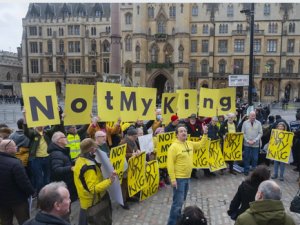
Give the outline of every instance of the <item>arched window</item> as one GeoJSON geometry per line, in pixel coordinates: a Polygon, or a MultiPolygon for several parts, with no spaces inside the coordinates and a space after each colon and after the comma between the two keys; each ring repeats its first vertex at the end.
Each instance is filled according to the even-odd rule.
{"type": "Polygon", "coordinates": [[[165,57],[165,63],[172,63],[173,55],[173,49],[171,45],[169,44],[167,44],[164,49],[165,57]]]}
{"type": "Polygon", "coordinates": [[[193,5],[192,8],[192,16],[198,16],[198,6],[197,5],[193,5]]]}
{"type": "Polygon", "coordinates": [[[62,53],[64,52],[64,41],[61,39],[59,42],[59,52],[62,53]]]}
{"type": "Polygon", "coordinates": [[[293,71],[294,67],[294,61],[292,59],[288,59],[290,60],[287,60],[286,65],[286,73],[288,74],[292,74],[294,70],[293,71]]]}
{"type": "Polygon", "coordinates": [[[102,44],[103,50],[103,52],[110,52],[110,43],[106,40],[104,41],[103,42],[103,46],[102,44]]]}
{"type": "Polygon", "coordinates": [[[169,17],[171,18],[175,18],[176,16],[176,6],[170,6],[169,11],[169,17]]]}
{"type": "Polygon", "coordinates": [[[205,59],[201,61],[201,75],[208,75],[208,70],[209,72],[208,68],[209,64],[207,60],[206,61],[205,59]]]}
{"type": "Polygon", "coordinates": [[[226,72],[226,61],[223,59],[222,58],[219,62],[219,73],[220,75],[224,75],[226,72]]]}
{"type": "Polygon", "coordinates": [[[265,96],[274,96],[274,87],[273,83],[269,82],[265,84],[265,89],[264,87],[265,90],[265,94],[264,92],[265,96]]]}
{"type": "Polygon", "coordinates": [[[95,60],[92,60],[91,63],[91,72],[92,72],[96,73],[97,71],[97,65],[95,60]]]}
{"type": "Polygon", "coordinates": [[[273,74],[275,70],[275,61],[271,59],[272,60],[267,61],[267,63],[265,67],[266,67],[266,72],[270,74],[273,74]]]}
{"type": "Polygon", "coordinates": [[[131,61],[127,61],[125,64],[125,74],[129,75],[131,78],[132,74],[132,62],[131,61]]]}
{"type": "Polygon", "coordinates": [[[151,51],[151,62],[153,63],[157,63],[158,61],[158,54],[159,50],[157,46],[158,45],[153,45],[150,51],[151,51]]]}
{"type": "Polygon", "coordinates": [[[131,51],[132,49],[132,40],[131,36],[128,35],[125,39],[125,51],[131,51]]]}
{"type": "Polygon", "coordinates": [[[48,62],[48,72],[53,72],[53,64],[52,59],[49,59],[48,62]]]}
{"type": "Polygon", "coordinates": [[[148,17],[150,18],[154,18],[154,9],[151,5],[149,8],[148,6],[148,17]]]}
{"type": "Polygon", "coordinates": [[[96,40],[94,39],[92,39],[91,42],[91,50],[92,52],[96,52],[97,48],[96,40]]]}
{"type": "Polygon", "coordinates": [[[125,24],[129,25],[132,24],[132,14],[130,13],[126,13],[125,16],[125,24]]]}
{"type": "Polygon", "coordinates": [[[269,16],[270,14],[270,4],[264,4],[264,14],[265,16],[269,16]]]}
{"type": "Polygon", "coordinates": [[[158,18],[157,25],[157,33],[161,33],[165,34],[166,32],[166,20],[164,16],[162,15],[158,18]]]}
{"type": "Polygon", "coordinates": [[[136,62],[139,63],[140,61],[140,54],[141,50],[140,46],[136,46],[136,62]]]}
{"type": "Polygon", "coordinates": [[[233,17],[234,15],[234,8],[233,4],[229,4],[227,7],[227,17],[233,17]]]}
{"type": "Polygon", "coordinates": [[[6,77],[7,81],[10,81],[11,80],[11,76],[10,72],[8,72],[6,77]]]}
{"type": "Polygon", "coordinates": [[[17,76],[17,80],[20,81],[22,80],[22,77],[20,73],[18,73],[17,76]]]}
{"type": "Polygon", "coordinates": [[[59,70],[61,74],[65,73],[65,64],[63,60],[60,60],[59,65],[59,70]]]}
{"type": "Polygon", "coordinates": [[[172,35],[175,35],[175,28],[173,26],[172,31],[172,35]]]}
{"type": "Polygon", "coordinates": [[[183,46],[181,44],[178,49],[179,53],[179,58],[178,59],[180,63],[183,62],[184,50],[183,46]]]}
{"type": "Polygon", "coordinates": [[[52,53],[53,52],[52,49],[52,40],[48,40],[47,45],[48,53],[52,53]]]}
{"type": "Polygon", "coordinates": [[[191,32],[192,34],[196,34],[197,32],[197,24],[192,24],[191,28],[191,32]]]}

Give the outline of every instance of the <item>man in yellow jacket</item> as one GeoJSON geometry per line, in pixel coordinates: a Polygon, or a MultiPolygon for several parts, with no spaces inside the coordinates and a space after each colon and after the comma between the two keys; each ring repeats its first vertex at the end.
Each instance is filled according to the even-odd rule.
{"type": "Polygon", "coordinates": [[[193,166],[193,150],[200,148],[205,145],[208,139],[207,134],[207,127],[204,125],[203,130],[204,135],[199,142],[195,142],[187,141],[187,129],[184,124],[178,124],[175,131],[177,138],[168,149],[167,166],[173,189],[173,200],[168,221],[168,225],[175,225],[180,216],[181,212],[182,206],[186,198],[189,187],[189,182],[193,166]]]}

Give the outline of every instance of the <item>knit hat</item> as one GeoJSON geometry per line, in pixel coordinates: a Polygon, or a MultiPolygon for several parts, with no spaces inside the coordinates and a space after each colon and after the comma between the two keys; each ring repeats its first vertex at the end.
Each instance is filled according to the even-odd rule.
{"type": "Polygon", "coordinates": [[[86,153],[90,152],[90,151],[92,147],[97,147],[97,145],[95,141],[93,139],[89,138],[86,138],[82,141],[81,141],[80,145],[81,153],[86,153]]]}
{"type": "Polygon", "coordinates": [[[195,119],[197,117],[196,114],[192,114],[188,117],[191,118],[195,119]]]}
{"type": "Polygon", "coordinates": [[[137,129],[133,127],[130,127],[127,131],[127,135],[130,136],[137,135],[137,129]]]}
{"type": "Polygon", "coordinates": [[[179,119],[179,117],[175,114],[171,116],[171,121],[173,122],[179,119]]]}
{"type": "Polygon", "coordinates": [[[122,131],[124,131],[130,127],[132,125],[129,123],[124,123],[121,127],[122,131]]]}

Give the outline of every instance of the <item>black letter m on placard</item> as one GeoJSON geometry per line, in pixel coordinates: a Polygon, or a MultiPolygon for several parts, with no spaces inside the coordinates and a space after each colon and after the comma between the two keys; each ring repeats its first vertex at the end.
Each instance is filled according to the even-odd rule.
{"type": "Polygon", "coordinates": [[[44,107],[39,100],[35,97],[29,97],[29,102],[32,114],[32,119],[33,121],[37,121],[39,120],[37,111],[37,107],[48,119],[54,119],[54,113],[53,109],[52,100],[51,96],[46,96],[46,100],[47,108],[44,107]]]}

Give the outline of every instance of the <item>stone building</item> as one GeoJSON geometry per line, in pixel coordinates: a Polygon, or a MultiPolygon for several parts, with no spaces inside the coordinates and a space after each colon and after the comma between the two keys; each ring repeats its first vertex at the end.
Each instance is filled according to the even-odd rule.
{"type": "Polygon", "coordinates": [[[16,53],[5,51],[0,51],[0,95],[17,95],[19,96],[21,94],[21,90],[20,85],[22,81],[22,62],[18,56],[18,54],[16,53]]]}
{"type": "MultiPolygon", "coordinates": [[[[163,92],[186,88],[194,88],[199,89],[200,87],[221,88],[228,86],[228,74],[249,74],[250,23],[248,17],[239,11],[251,7],[246,3],[133,3],[124,3],[118,4],[119,9],[111,13],[110,4],[88,3],[75,3],[59,4],[35,3],[30,5],[27,14],[23,21],[24,35],[22,44],[23,58],[28,60],[24,67],[23,74],[30,81],[55,81],[59,94],[65,77],[68,83],[92,83],[103,80],[111,82],[121,82],[127,85],[135,86],[156,87],[159,95],[163,92]],[[111,28],[116,30],[116,25],[120,31],[120,59],[121,75],[113,78],[110,67],[116,56],[112,57],[111,48],[112,44],[118,43],[118,35],[111,34],[111,28]],[[117,17],[117,22],[112,22],[117,17]]],[[[254,94],[259,100],[267,102],[300,97],[300,22],[300,17],[297,13],[300,9],[300,3],[255,3],[254,43],[254,94]]],[[[237,95],[247,99],[248,87],[237,87],[237,95]]]]}

